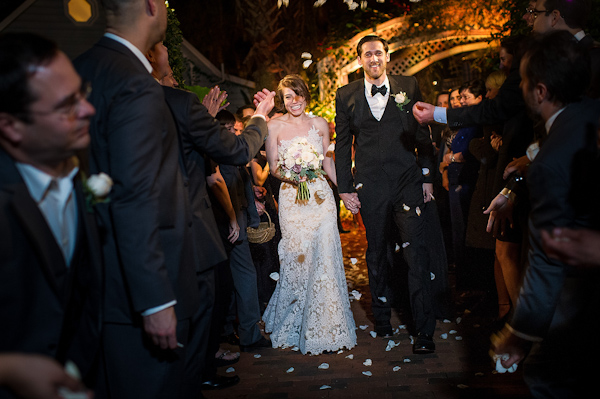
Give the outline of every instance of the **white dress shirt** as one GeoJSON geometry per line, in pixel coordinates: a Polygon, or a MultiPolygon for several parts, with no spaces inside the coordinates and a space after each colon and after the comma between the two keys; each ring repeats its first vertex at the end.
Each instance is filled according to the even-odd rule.
{"type": "Polygon", "coordinates": [[[371,87],[374,86],[365,79],[365,95],[370,108],[373,115],[378,121],[382,118],[384,112],[390,95],[390,86],[388,77],[386,75],[383,85],[387,87],[386,95],[384,96],[377,92],[375,96],[371,96],[371,87]]]}

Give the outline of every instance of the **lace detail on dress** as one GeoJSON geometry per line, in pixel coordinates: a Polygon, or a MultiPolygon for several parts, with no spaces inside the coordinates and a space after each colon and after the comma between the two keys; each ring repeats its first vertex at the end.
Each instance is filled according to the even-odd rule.
{"type": "MultiPolygon", "coordinates": [[[[307,204],[296,203],[296,187],[287,183],[282,183],[279,198],[279,214],[282,237],[278,249],[280,261],[280,278],[263,317],[274,347],[284,348],[298,346],[302,353],[320,354],[325,351],[336,351],[344,347],[350,349],[356,345],[355,323],[351,311],[337,222],[336,209],[333,194],[325,178],[322,177],[308,183],[311,196],[307,204]]],[[[322,139],[313,125],[306,137],[319,153],[323,154],[322,139]]],[[[278,149],[280,155],[294,138],[287,140],[281,140],[278,149]]]]}

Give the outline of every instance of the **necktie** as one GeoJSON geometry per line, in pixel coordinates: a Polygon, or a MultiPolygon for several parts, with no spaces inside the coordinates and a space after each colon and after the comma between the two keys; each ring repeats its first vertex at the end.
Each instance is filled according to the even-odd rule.
{"type": "Polygon", "coordinates": [[[376,85],[372,85],[371,88],[371,92],[372,96],[374,96],[378,93],[381,93],[382,96],[385,96],[387,92],[387,87],[384,85],[380,87],[376,87],[376,85]]]}

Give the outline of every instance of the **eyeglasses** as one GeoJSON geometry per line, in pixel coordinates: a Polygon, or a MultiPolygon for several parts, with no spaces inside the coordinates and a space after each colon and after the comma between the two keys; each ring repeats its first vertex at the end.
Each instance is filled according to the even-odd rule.
{"type": "Polygon", "coordinates": [[[553,11],[551,10],[538,10],[534,8],[526,8],[526,13],[528,13],[533,19],[533,20],[537,19],[538,15],[541,13],[545,13],[546,17],[547,16],[553,11]]]}
{"type": "Polygon", "coordinates": [[[32,110],[28,111],[29,114],[48,115],[56,113],[70,120],[74,120],[79,113],[82,103],[90,97],[92,91],[91,82],[83,82],[79,90],[75,93],[66,98],[55,106],[51,111],[36,111],[32,110]]]}

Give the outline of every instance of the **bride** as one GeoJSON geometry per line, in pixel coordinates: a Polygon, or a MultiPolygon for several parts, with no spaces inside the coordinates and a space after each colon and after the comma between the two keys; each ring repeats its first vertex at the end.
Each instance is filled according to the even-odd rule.
{"type": "Polygon", "coordinates": [[[307,85],[299,75],[287,75],[280,83],[276,92],[288,113],[268,122],[269,133],[266,142],[266,151],[271,173],[282,181],[279,196],[279,216],[282,237],[278,249],[280,261],[280,278],[263,316],[266,332],[270,333],[273,346],[283,348],[298,347],[301,353],[319,354],[345,348],[350,349],[356,345],[355,323],[350,307],[341,246],[337,224],[337,212],[332,191],[325,178],[321,176],[305,182],[310,194],[308,201],[297,200],[298,184],[279,166],[290,146],[304,143],[306,149],[316,150],[317,155],[313,161],[317,166],[322,158],[322,169],[336,185],[335,165],[330,153],[325,154],[329,146],[329,126],[323,118],[311,116],[304,112],[311,98],[307,85]]]}

